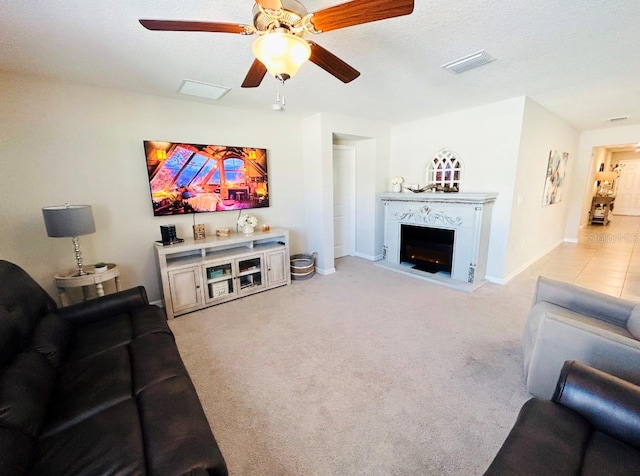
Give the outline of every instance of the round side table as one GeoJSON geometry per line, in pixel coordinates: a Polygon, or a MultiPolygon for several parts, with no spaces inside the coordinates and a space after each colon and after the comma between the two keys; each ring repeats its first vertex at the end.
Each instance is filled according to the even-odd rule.
{"type": "Polygon", "coordinates": [[[70,271],[69,273],[57,274],[54,277],[56,286],[58,290],[60,300],[62,307],[67,306],[71,304],[69,297],[66,291],[67,288],[74,288],[81,287],[86,300],[86,287],[96,285],[96,292],[98,297],[104,296],[104,288],[102,283],[114,279],[115,281],[116,291],[120,291],[121,289],[119,276],[120,272],[116,264],[111,263],[107,263],[107,270],[102,272],[95,272],[95,266],[89,265],[84,267],[86,274],[81,276],[76,275],[77,270],[70,271]]]}

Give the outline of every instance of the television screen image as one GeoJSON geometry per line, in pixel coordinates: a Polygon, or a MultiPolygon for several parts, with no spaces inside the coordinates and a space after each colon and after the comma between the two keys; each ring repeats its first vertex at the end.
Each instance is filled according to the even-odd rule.
{"type": "Polygon", "coordinates": [[[154,215],[157,216],[269,207],[267,161],[267,150],[258,148],[151,141],[144,141],[144,146],[154,215]]]}

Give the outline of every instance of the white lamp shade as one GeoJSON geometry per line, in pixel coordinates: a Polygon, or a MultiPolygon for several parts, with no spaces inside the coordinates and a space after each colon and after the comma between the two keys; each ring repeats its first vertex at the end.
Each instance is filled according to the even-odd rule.
{"type": "Polygon", "coordinates": [[[596,175],[596,180],[601,181],[605,181],[611,183],[617,179],[619,175],[615,172],[597,172],[596,175]]]}
{"type": "Polygon", "coordinates": [[[95,225],[92,213],[92,209],[90,205],[65,205],[59,206],[44,207],[42,210],[48,237],[74,237],[82,235],[90,234],[95,232],[95,225]]]}
{"type": "Polygon", "coordinates": [[[300,66],[306,62],[309,58],[311,53],[311,49],[308,43],[303,39],[290,33],[282,32],[274,32],[261,35],[253,44],[253,52],[256,58],[264,64],[270,74],[274,76],[285,75],[292,77],[296,74],[300,66]]]}

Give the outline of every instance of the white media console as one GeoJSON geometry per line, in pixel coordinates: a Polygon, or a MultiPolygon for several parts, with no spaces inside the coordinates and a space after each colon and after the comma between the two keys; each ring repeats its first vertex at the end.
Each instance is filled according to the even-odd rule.
{"type": "Polygon", "coordinates": [[[166,312],[169,319],[183,314],[284,285],[290,284],[289,249],[289,231],[282,229],[273,229],[267,232],[257,232],[250,234],[234,233],[226,237],[209,237],[201,240],[187,239],[181,243],[169,245],[154,244],[161,277],[166,312]]]}

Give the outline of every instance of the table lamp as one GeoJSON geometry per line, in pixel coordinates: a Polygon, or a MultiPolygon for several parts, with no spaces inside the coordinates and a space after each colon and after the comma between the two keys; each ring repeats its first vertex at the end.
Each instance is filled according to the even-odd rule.
{"type": "Polygon", "coordinates": [[[596,180],[600,182],[600,188],[597,194],[601,196],[606,196],[611,195],[612,191],[612,183],[618,178],[618,174],[612,171],[610,172],[596,172],[596,180]]]}
{"type": "Polygon", "coordinates": [[[71,205],[67,204],[62,206],[56,206],[44,207],[42,210],[48,237],[72,237],[74,246],[77,268],[77,272],[76,276],[82,276],[86,274],[83,269],[81,253],[78,238],[81,235],[91,234],[95,232],[95,226],[92,213],[92,209],[90,205],[71,205]]]}

